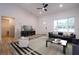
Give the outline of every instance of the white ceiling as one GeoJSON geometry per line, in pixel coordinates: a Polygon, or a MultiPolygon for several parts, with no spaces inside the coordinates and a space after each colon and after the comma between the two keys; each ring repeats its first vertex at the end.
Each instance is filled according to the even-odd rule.
{"type": "Polygon", "coordinates": [[[78,7],[79,5],[78,3],[62,3],[60,4],[63,4],[63,7],[61,9],[59,6],[60,3],[53,3],[48,3],[48,5],[47,10],[48,8],[47,12],[42,11],[43,10],[38,10],[35,8],[39,8],[42,7],[42,3],[18,3],[17,5],[27,10],[37,16],[41,16],[45,15],[59,12],[70,9],[78,7]],[[40,15],[40,11],[43,13],[41,14],[40,15]]]}

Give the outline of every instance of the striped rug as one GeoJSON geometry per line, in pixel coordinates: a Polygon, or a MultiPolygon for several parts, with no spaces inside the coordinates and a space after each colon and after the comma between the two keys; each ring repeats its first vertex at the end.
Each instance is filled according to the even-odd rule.
{"type": "Polygon", "coordinates": [[[13,52],[18,54],[16,55],[43,55],[29,47],[19,47],[19,44],[17,42],[13,42],[11,43],[10,44],[10,48],[11,46],[14,51],[15,49],[15,52],[13,52]]]}

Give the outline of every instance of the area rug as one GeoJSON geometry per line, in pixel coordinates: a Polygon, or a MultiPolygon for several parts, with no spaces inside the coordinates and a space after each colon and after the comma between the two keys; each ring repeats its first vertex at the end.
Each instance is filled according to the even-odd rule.
{"type": "Polygon", "coordinates": [[[42,54],[36,51],[30,47],[19,47],[19,44],[17,42],[13,42],[9,44],[11,45],[10,46],[13,51],[13,54],[16,55],[42,55],[42,54]]]}

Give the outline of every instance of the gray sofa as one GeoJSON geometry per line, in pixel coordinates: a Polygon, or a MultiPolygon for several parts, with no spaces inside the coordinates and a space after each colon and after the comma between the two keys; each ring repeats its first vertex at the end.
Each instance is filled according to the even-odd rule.
{"type": "Polygon", "coordinates": [[[77,44],[72,44],[72,54],[75,55],[79,55],[79,45],[77,44]]]}
{"type": "Polygon", "coordinates": [[[58,34],[54,34],[53,32],[49,32],[48,34],[49,38],[59,38],[65,40],[69,41],[67,42],[72,42],[72,40],[76,39],[76,35],[71,33],[71,35],[69,36],[64,35],[63,32],[58,32],[58,34]]]}

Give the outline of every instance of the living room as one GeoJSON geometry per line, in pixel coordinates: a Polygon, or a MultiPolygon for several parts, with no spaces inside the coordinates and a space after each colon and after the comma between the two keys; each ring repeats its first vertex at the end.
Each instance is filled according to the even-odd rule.
{"type": "MultiPolygon", "coordinates": [[[[15,26],[14,24],[15,28],[14,30],[15,34],[16,35],[14,35],[16,39],[15,39],[16,41],[20,39],[24,39],[25,38],[21,38],[21,36],[25,36],[27,37],[26,39],[29,39],[27,38],[29,37],[31,38],[29,44],[29,45],[32,49],[33,50],[34,50],[33,52],[36,54],[36,52],[34,52],[34,51],[40,52],[38,53],[37,54],[41,55],[39,54],[46,55],[64,55],[63,51],[63,47],[62,46],[58,44],[59,45],[55,44],[49,44],[49,46],[48,47],[44,46],[46,45],[46,40],[51,37],[49,37],[49,32],[54,32],[52,33],[57,34],[59,32],[63,32],[63,34],[68,35],[73,33],[76,37],[77,41],[79,38],[79,28],[78,24],[79,22],[78,18],[79,20],[78,14],[79,16],[79,3],[3,3],[1,4],[0,5],[0,17],[1,15],[0,19],[1,18],[0,23],[0,27],[3,27],[2,26],[2,19],[6,19],[1,17],[9,17],[11,18],[12,16],[14,20],[15,18],[15,26]],[[21,29],[24,28],[23,26],[33,29],[35,32],[36,33],[32,36],[33,35],[29,36],[27,36],[25,34],[21,35],[21,31],[25,29],[21,29]]],[[[72,55],[72,50],[72,46],[69,45],[70,48],[71,46],[71,48],[66,49],[66,54],[68,55],[72,55]]],[[[3,41],[5,45],[5,40],[4,42],[1,36],[4,31],[2,30],[5,28],[1,29],[3,28],[0,29],[0,42],[1,42],[0,45],[2,43],[1,41],[3,41]]],[[[9,54],[5,51],[8,51],[7,49],[5,50],[3,46],[2,48],[4,49],[4,52],[1,48],[1,52],[2,51],[5,53],[0,52],[2,53],[0,54],[9,54]]],[[[16,55],[16,53],[12,53],[15,51],[11,50],[12,51],[14,51],[11,53],[16,55]]],[[[8,34],[10,32],[7,32],[7,36],[8,34]]],[[[24,50],[25,52],[24,48],[22,51],[24,50]]],[[[32,51],[31,53],[33,55],[32,51]]],[[[15,46],[14,43],[13,45],[15,46]]],[[[19,48],[18,50],[20,50],[19,48]]],[[[20,52],[19,54],[21,54],[20,52]]],[[[23,53],[24,55],[24,52],[23,53]]],[[[29,55],[29,52],[28,53],[29,55]]]]}

